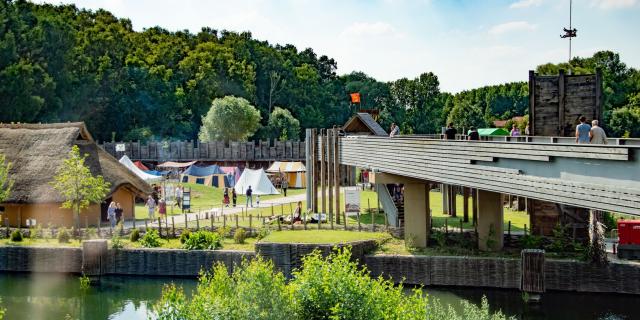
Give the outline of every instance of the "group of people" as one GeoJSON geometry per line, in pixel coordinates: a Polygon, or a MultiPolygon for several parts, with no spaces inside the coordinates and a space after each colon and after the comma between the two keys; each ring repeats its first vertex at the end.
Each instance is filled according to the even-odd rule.
{"type": "Polygon", "coordinates": [[[576,143],[581,144],[607,144],[607,137],[605,132],[599,125],[599,120],[592,120],[591,125],[588,124],[585,116],[581,116],[579,120],[580,120],[580,124],[576,126],[575,139],[576,143]]]}
{"type": "Polygon", "coordinates": [[[232,200],[232,202],[233,207],[236,207],[237,200],[237,196],[236,192],[234,188],[226,188],[224,189],[223,198],[223,202],[225,205],[225,207],[229,207],[232,200]],[[231,198],[229,194],[229,193],[229,189],[231,189],[231,198]]]}
{"type": "Polygon", "coordinates": [[[119,202],[117,203],[113,201],[111,201],[107,210],[107,220],[109,221],[112,228],[115,228],[117,222],[121,220],[122,218],[123,210],[120,203],[119,202]]]}
{"type": "Polygon", "coordinates": [[[166,206],[167,208],[166,202],[164,198],[160,198],[157,200],[151,195],[150,195],[147,200],[145,204],[148,210],[148,218],[152,220],[156,219],[155,218],[155,215],[156,209],[161,217],[164,217],[166,214],[166,206]]]}

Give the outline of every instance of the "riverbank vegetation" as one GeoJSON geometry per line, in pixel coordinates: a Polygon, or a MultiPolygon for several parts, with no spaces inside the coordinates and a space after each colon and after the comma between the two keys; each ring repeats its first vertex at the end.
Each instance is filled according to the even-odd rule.
{"type": "Polygon", "coordinates": [[[191,297],[187,296],[181,288],[172,284],[165,286],[161,300],[155,306],[154,310],[159,320],[170,319],[279,319],[365,319],[369,320],[384,319],[506,319],[501,311],[491,314],[485,299],[480,307],[466,302],[462,314],[457,313],[450,307],[445,307],[435,300],[429,300],[421,290],[415,289],[408,294],[401,285],[396,285],[382,278],[371,278],[368,271],[350,260],[351,254],[349,249],[342,249],[323,259],[318,252],[304,257],[302,268],[294,272],[292,279],[287,282],[283,274],[275,270],[272,262],[259,259],[245,262],[230,275],[224,265],[218,264],[211,271],[201,274],[199,285],[191,297]]]}

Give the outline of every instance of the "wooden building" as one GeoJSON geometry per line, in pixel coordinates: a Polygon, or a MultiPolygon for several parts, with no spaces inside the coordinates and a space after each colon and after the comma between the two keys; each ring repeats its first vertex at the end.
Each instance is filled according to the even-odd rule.
{"type": "Polygon", "coordinates": [[[88,154],[85,163],[90,169],[93,175],[101,175],[111,184],[109,193],[102,204],[93,204],[81,213],[81,224],[96,225],[99,220],[106,221],[106,207],[110,201],[119,202],[124,209],[123,218],[132,218],[135,210],[135,196],[144,197],[151,192],[151,187],[96,144],[83,123],[58,123],[56,124],[0,124],[0,151],[12,165],[9,176],[14,182],[10,197],[0,206],[4,226],[7,220],[11,226],[25,226],[27,219],[35,219],[39,225],[73,226],[73,213],[68,209],[59,208],[64,200],[51,185],[52,180],[70,151],[73,145],[77,145],[80,149],[81,154],[88,154]]]}

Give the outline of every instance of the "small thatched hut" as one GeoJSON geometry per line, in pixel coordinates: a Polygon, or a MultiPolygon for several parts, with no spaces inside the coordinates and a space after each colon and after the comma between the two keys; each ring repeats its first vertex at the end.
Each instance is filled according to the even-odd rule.
{"type": "Polygon", "coordinates": [[[81,154],[88,154],[86,164],[94,175],[102,175],[106,181],[111,182],[111,189],[102,205],[95,204],[84,210],[81,216],[81,224],[96,225],[99,220],[106,221],[106,208],[110,201],[119,202],[124,209],[123,216],[131,219],[134,213],[136,196],[144,197],[151,192],[151,187],[96,144],[83,123],[58,123],[56,124],[0,124],[0,151],[12,165],[10,176],[14,183],[9,199],[0,204],[0,213],[3,217],[2,225],[6,224],[4,219],[8,219],[11,226],[25,225],[27,219],[35,219],[37,224],[46,225],[50,223],[57,226],[73,226],[73,215],[71,210],[59,208],[64,200],[51,186],[51,182],[74,144],[80,148],[81,154]]]}

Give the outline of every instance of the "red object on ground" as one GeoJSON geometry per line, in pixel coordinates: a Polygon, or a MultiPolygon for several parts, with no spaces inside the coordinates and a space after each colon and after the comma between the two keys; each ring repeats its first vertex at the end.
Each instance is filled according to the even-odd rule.
{"type": "Polygon", "coordinates": [[[640,220],[618,220],[617,222],[619,239],[619,245],[628,244],[633,244],[640,245],[640,220]]]}
{"type": "Polygon", "coordinates": [[[135,166],[144,171],[149,171],[149,168],[145,166],[142,162],[138,161],[135,161],[134,164],[135,166]]]}

